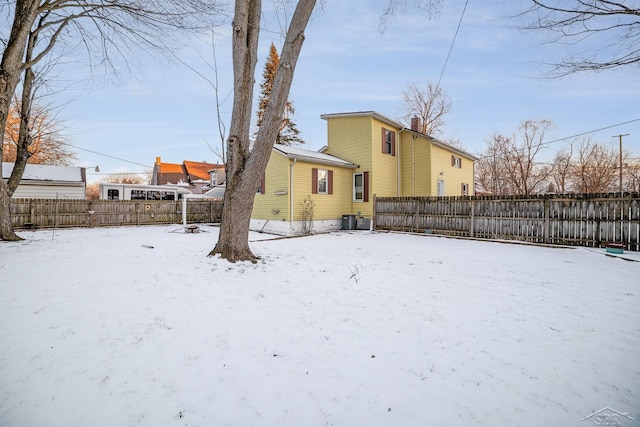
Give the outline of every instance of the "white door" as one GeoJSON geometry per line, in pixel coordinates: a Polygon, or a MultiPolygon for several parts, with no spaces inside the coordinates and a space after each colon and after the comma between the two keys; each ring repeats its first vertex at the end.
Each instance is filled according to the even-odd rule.
{"type": "Polygon", "coordinates": [[[445,195],[445,191],[444,180],[440,179],[438,179],[437,182],[437,196],[443,196],[445,195]]]}

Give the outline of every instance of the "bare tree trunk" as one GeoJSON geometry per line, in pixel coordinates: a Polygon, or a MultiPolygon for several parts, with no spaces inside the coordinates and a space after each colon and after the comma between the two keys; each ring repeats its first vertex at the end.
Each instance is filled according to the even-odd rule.
{"type": "Polygon", "coordinates": [[[232,117],[227,144],[226,186],[222,219],[219,241],[210,255],[218,253],[230,261],[249,259],[255,259],[249,248],[248,242],[249,218],[243,212],[251,212],[253,199],[258,184],[251,189],[249,185],[253,180],[245,169],[250,153],[250,142],[249,138],[253,95],[254,75],[257,59],[261,5],[259,0],[240,1],[236,1],[234,18],[232,23],[233,29],[232,51],[234,76],[234,96],[232,117]]]}
{"type": "Polygon", "coordinates": [[[566,194],[572,181],[571,172],[571,166],[573,159],[573,142],[571,142],[566,150],[564,149],[557,153],[553,161],[551,176],[555,185],[555,192],[562,194],[566,194]]]}
{"type": "Polygon", "coordinates": [[[227,142],[227,182],[220,233],[216,244],[209,256],[219,254],[230,262],[243,261],[256,261],[256,257],[249,248],[248,237],[251,216],[256,192],[267,165],[282,119],[282,115],[292,82],[295,68],[304,39],[304,31],[315,6],[316,0],[299,0],[286,35],[279,66],[269,102],[265,111],[264,117],[252,148],[249,143],[255,69],[257,61],[257,50],[261,9],[261,0],[237,0],[233,24],[234,103],[229,135],[227,142]]]}
{"type": "Polygon", "coordinates": [[[11,199],[24,173],[29,155],[28,149],[30,144],[31,138],[29,130],[29,121],[31,105],[31,95],[33,87],[34,75],[30,67],[25,70],[20,116],[20,125],[16,158],[12,172],[6,184],[3,182],[0,189],[2,202],[0,204],[0,215],[2,215],[2,221],[0,221],[0,240],[13,241],[23,240],[14,232],[11,222],[11,199]]]}
{"type": "MultiPolygon", "coordinates": [[[[6,126],[11,101],[19,80],[23,64],[22,60],[25,53],[26,43],[30,33],[31,25],[34,21],[37,8],[39,2],[32,0],[16,0],[15,14],[11,33],[7,42],[0,66],[0,127],[3,131],[0,142],[4,141],[4,130],[6,126]]],[[[11,190],[9,183],[5,183],[2,177],[2,164],[0,161],[0,240],[12,241],[21,240],[15,233],[11,225],[11,197],[15,188],[11,190]]],[[[3,144],[0,143],[0,160],[3,153],[3,144]]]]}
{"type": "MultiPolygon", "coordinates": [[[[17,140],[16,157],[12,173],[7,183],[8,189],[8,194],[12,196],[20,182],[30,155],[29,149],[32,141],[32,137],[30,129],[32,104],[35,90],[34,88],[35,76],[32,67],[28,66],[24,71],[24,77],[22,87],[22,94],[19,113],[20,117],[19,131],[17,140]]],[[[25,63],[30,63],[33,57],[33,53],[37,38],[37,33],[31,32],[28,38],[25,56],[25,63]]]]}

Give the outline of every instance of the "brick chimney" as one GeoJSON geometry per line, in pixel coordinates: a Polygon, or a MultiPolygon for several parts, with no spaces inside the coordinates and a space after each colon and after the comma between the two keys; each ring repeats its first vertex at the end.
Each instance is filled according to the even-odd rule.
{"type": "Polygon", "coordinates": [[[411,130],[416,132],[420,132],[420,118],[418,117],[412,117],[411,120],[411,130]]]}
{"type": "Polygon", "coordinates": [[[156,158],[156,163],[157,165],[161,164],[161,158],[162,157],[158,156],[156,158]]]}

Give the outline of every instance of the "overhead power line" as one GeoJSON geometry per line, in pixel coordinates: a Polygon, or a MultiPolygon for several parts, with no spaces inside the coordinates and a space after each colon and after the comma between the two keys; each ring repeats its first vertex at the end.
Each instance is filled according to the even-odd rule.
{"type": "Polygon", "coordinates": [[[460,29],[463,18],[465,14],[468,3],[469,0],[466,0],[464,7],[457,26],[455,33],[442,69],[436,87],[436,91],[440,86],[443,75],[448,64],[449,59],[451,55],[456,39],[460,29]]]}
{"type": "Polygon", "coordinates": [[[612,125],[597,129],[570,136],[549,141],[544,143],[544,145],[548,145],[557,142],[563,141],[569,139],[575,138],[586,135],[613,128],[616,127],[640,121],[640,117],[636,119],[633,119],[628,121],[612,125]]]}
{"type": "Polygon", "coordinates": [[[132,161],[118,157],[88,149],[80,147],[67,143],[64,144],[71,147],[72,147],[76,149],[89,152],[101,156],[110,158],[124,162],[133,164],[147,168],[153,168],[153,166],[151,166],[132,161]]]}
{"type": "MultiPolygon", "coordinates": [[[[579,137],[609,129],[628,124],[640,121],[640,118],[636,118],[631,120],[607,126],[593,130],[584,132],[561,138],[555,139],[551,141],[542,142],[539,146],[546,146],[555,143],[579,137]]],[[[479,160],[484,158],[493,157],[492,155],[482,155],[482,153],[473,153],[479,160]]],[[[514,152],[524,151],[526,149],[518,149],[514,152]]],[[[544,162],[538,162],[536,163],[547,164],[544,162]]]]}

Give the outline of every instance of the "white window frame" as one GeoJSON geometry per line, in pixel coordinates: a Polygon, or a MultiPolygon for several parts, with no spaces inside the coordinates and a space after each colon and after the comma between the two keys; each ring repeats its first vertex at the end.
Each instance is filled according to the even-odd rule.
{"type": "Polygon", "coordinates": [[[365,194],[364,193],[364,173],[360,172],[358,173],[354,173],[353,178],[353,201],[356,202],[363,202],[365,194]],[[359,176],[361,180],[361,186],[357,187],[356,182],[356,177],[359,176]],[[361,188],[360,189],[360,193],[361,197],[359,198],[357,197],[358,191],[357,193],[357,188],[361,188]]]}
{"type": "Polygon", "coordinates": [[[327,169],[317,169],[317,194],[328,194],[328,176],[329,174],[327,169]],[[324,190],[321,189],[322,184],[324,184],[324,190]]]}
{"type": "Polygon", "coordinates": [[[394,151],[394,147],[393,146],[394,142],[393,131],[388,129],[384,128],[384,148],[385,146],[384,154],[387,154],[392,155],[394,151]]]}

